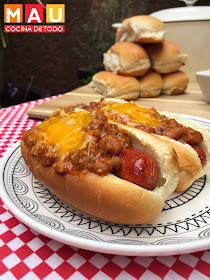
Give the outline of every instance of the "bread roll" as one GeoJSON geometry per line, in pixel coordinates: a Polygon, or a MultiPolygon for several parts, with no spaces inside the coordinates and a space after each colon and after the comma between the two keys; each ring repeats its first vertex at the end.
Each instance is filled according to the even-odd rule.
{"type": "Polygon", "coordinates": [[[96,91],[102,94],[107,97],[113,97],[122,99],[127,100],[133,100],[138,98],[139,96],[139,84],[138,80],[134,77],[131,77],[118,75],[108,71],[102,71],[95,74],[92,79],[92,85],[95,91],[96,91]]]}
{"type": "Polygon", "coordinates": [[[163,84],[163,81],[161,75],[157,73],[152,71],[148,71],[145,75],[139,78],[140,89],[140,93],[139,96],[144,98],[153,97],[159,96],[161,92],[163,84]]]}
{"type": "Polygon", "coordinates": [[[104,55],[104,63],[105,69],[111,71],[116,74],[119,74],[129,76],[142,76],[149,70],[150,66],[150,61],[147,53],[144,48],[137,44],[129,42],[124,42],[113,45],[104,55]]]}
{"type": "Polygon", "coordinates": [[[162,43],[147,45],[146,48],[148,54],[150,58],[151,64],[151,69],[157,72],[162,74],[174,72],[180,69],[181,66],[185,65],[188,58],[188,55],[182,53],[180,47],[173,42],[166,40],[165,39],[162,43]]]}
{"type": "Polygon", "coordinates": [[[162,77],[163,81],[162,94],[171,95],[175,95],[183,93],[186,89],[188,85],[189,81],[189,76],[188,78],[187,74],[182,71],[178,71],[173,73],[163,74],[162,77]]]}
{"type": "Polygon", "coordinates": [[[116,42],[128,41],[132,42],[145,43],[149,43],[162,42],[165,36],[164,25],[162,21],[154,17],[146,15],[142,15],[140,16],[136,16],[128,18],[123,21],[121,26],[118,29],[116,35],[116,42]]]}

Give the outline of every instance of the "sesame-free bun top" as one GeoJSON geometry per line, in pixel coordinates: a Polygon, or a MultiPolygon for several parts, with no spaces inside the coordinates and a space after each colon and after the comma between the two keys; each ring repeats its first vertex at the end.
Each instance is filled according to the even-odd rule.
{"type": "Polygon", "coordinates": [[[95,91],[96,91],[104,95],[104,96],[113,98],[113,97],[122,99],[127,100],[133,100],[138,98],[139,96],[139,84],[138,80],[134,77],[123,76],[116,74],[113,73],[109,71],[102,71],[95,74],[92,79],[92,85],[95,91]]]}
{"type": "Polygon", "coordinates": [[[130,42],[122,42],[112,46],[104,55],[104,65],[106,70],[111,71],[116,74],[119,74],[129,76],[141,76],[143,75],[149,70],[150,66],[150,62],[149,57],[147,53],[144,48],[137,44],[130,42]]]}
{"type": "Polygon", "coordinates": [[[118,29],[116,35],[116,42],[121,42],[125,41],[141,43],[151,43],[162,42],[164,38],[165,34],[164,25],[162,21],[154,17],[146,15],[139,15],[141,16],[136,16],[128,18],[123,21],[121,26],[118,29]]]}
{"type": "Polygon", "coordinates": [[[149,44],[146,46],[146,50],[150,58],[151,64],[151,69],[159,73],[163,74],[167,73],[174,72],[180,69],[181,66],[185,65],[188,58],[188,55],[182,53],[182,52],[179,46],[173,42],[168,40],[164,40],[162,43],[154,44],[149,44]]]}
{"type": "Polygon", "coordinates": [[[160,74],[152,71],[148,71],[144,76],[138,78],[139,80],[140,90],[140,94],[139,96],[144,98],[151,97],[155,97],[160,95],[162,88],[163,84],[163,80],[160,74]]]}
{"type": "Polygon", "coordinates": [[[163,82],[162,93],[168,95],[175,95],[183,93],[185,91],[187,87],[189,82],[189,78],[187,74],[182,71],[178,71],[176,72],[165,74],[162,75],[163,82]]]}

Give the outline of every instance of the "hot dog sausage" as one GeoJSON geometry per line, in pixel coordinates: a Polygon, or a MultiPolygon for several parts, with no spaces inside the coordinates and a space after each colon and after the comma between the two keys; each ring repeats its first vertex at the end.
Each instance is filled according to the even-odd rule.
{"type": "Polygon", "coordinates": [[[196,145],[191,145],[191,146],[197,153],[203,167],[206,163],[207,161],[206,155],[202,148],[196,145]]]}
{"type": "Polygon", "coordinates": [[[128,148],[124,150],[123,151],[121,155],[122,163],[122,164],[121,168],[119,170],[115,171],[115,174],[122,179],[126,180],[135,184],[141,187],[149,190],[153,190],[154,189],[158,179],[158,175],[159,173],[157,163],[152,158],[145,154],[137,150],[131,149],[132,148],[128,148]]]}

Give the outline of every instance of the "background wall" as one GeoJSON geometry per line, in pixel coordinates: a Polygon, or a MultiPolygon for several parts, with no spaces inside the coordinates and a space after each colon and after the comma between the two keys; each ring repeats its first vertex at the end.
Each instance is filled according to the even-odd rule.
{"type": "MultiPolygon", "coordinates": [[[[139,14],[149,14],[158,10],[175,7],[186,6],[183,2],[176,0],[167,1],[163,0],[130,0],[132,1],[124,0],[70,0],[66,1],[62,0],[53,1],[44,0],[43,3],[66,3],[66,32],[61,34],[9,34],[10,46],[8,50],[8,56],[5,58],[3,71],[5,86],[9,82],[16,86],[22,86],[26,88],[30,86],[47,89],[52,95],[65,92],[79,86],[78,75],[78,69],[83,68],[87,68],[92,71],[96,68],[102,67],[102,55],[114,42],[115,31],[110,27],[113,22],[120,22],[127,17],[139,14]]],[[[210,5],[210,0],[199,0],[195,5],[210,5]]],[[[20,3],[21,1],[12,0],[7,3],[20,3]]],[[[35,1],[25,1],[22,3],[35,3],[35,1]]],[[[3,95],[7,94],[5,89],[3,95]]]]}

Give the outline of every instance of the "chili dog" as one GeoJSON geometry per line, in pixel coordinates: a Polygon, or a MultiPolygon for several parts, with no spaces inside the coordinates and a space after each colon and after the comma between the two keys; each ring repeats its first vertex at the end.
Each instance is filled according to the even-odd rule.
{"type": "Polygon", "coordinates": [[[71,106],[57,111],[48,119],[39,125],[23,133],[21,144],[21,149],[24,160],[36,178],[51,191],[66,202],[79,209],[97,217],[116,223],[137,224],[151,221],[160,213],[168,196],[175,190],[179,178],[177,157],[173,148],[157,137],[146,132],[121,124],[117,125],[109,123],[107,118],[100,112],[75,109],[71,106]]]}
{"type": "Polygon", "coordinates": [[[193,121],[189,121],[167,112],[158,113],[154,108],[149,109],[141,107],[133,103],[117,99],[103,99],[98,102],[93,102],[88,106],[86,106],[86,110],[92,111],[97,110],[104,113],[109,120],[110,121],[116,123],[123,123],[130,127],[134,127],[141,130],[146,131],[152,134],[155,134],[165,142],[171,145],[175,150],[177,154],[179,163],[179,183],[176,189],[178,191],[184,191],[198,178],[204,175],[210,171],[210,150],[209,146],[210,140],[210,132],[202,126],[193,121]]]}

